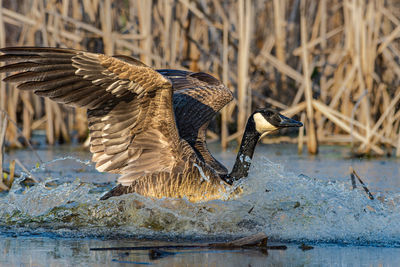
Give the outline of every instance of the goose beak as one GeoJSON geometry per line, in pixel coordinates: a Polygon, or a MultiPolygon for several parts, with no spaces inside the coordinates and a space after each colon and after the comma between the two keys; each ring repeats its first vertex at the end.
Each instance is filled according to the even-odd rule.
{"type": "Polygon", "coordinates": [[[303,123],[290,118],[284,116],[280,114],[279,115],[279,116],[281,120],[278,126],[279,128],[290,127],[302,127],[303,125],[303,123]]]}

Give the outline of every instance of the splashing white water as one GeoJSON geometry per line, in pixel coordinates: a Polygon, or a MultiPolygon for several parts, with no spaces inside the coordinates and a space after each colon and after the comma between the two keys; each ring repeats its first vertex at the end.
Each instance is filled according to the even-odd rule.
{"type": "Polygon", "coordinates": [[[103,193],[95,193],[98,185],[81,182],[77,180],[51,187],[47,186],[49,180],[44,181],[33,187],[24,189],[16,182],[10,193],[0,198],[0,230],[14,231],[49,232],[64,236],[94,236],[113,237],[118,236],[153,237],[178,236],[188,238],[206,238],[232,236],[240,236],[263,231],[273,239],[288,241],[304,241],[396,245],[400,245],[400,192],[389,192],[372,201],[368,199],[362,189],[352,190],[350,183],[321,180],[286,172],[281,165],[276,164],[260,156],[252,165],[249,178],[240,182],[244,192],[236,198],[228,201],[218,200],[200,203],[191,203],[184,199],[151,199],[136,194],[132,194],[111,198],[105,201],[98,200],[103,193]]]}

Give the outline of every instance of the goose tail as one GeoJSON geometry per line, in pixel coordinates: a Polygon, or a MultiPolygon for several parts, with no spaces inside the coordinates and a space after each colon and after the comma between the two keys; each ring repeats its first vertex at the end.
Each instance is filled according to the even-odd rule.
{"type": "Polygon", "coordinates": [[[111,197],[118,196],[129,193],[128,191],[129,187],[130,186],[124,186],[120,184],[119,184],[113,188],[99,199],[101,200],[105,200],[111,197]]]}

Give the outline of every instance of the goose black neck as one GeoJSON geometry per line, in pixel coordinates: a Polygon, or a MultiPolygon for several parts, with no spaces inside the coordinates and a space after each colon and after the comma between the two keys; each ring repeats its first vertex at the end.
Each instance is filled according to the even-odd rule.
{"type": "Polygon", "coordinates": [[[251,115],[247,123],[245,131],[243,135],[242,140],[239,151],[237,155],[235,163],[231,172],[224,180],[230,184],[231,184],[235,181],[248,176],[248,172],[249,170],[256,145],[260,137],[260,135],[256,129],[254,119],[251,115]]]}

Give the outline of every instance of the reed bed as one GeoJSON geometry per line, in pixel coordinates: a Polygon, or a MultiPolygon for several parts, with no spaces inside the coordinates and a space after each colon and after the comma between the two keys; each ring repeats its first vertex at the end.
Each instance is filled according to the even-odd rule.
{"type": "MultiPolygon", "coordinates": [[[[2,0],[0,16],[0,45],[59,46],[113,54],[131,55],[156,68],[174,68],[207,72],[219,78],[234,92],[235,100],[223,109],[209,132],[211,139],[220,139],[223,147],[240,136],[244,129],[247,117],[254,108],[268,105],[284,110],[285,114],[304,118],[306,129],[300,132],[298,139],[300,152],[305,141],[310,153],[317,153],[319,143],[345,143],[352,144],[356,153],[381,155],[394,153],[400,157],[400,3],[395,0],[276,0],[272,1],[260,0],[197,0],[133,0],[127,1],[93,0],[70,1],[66,0],[2,0]]],[[[35,129],[45,129],[50,145],[60,140],[69,141],[73,138],[84,140],[87,136],[85,110],[74,110],[14,89],[12,85],[0,84],[0,108],[8,113],[10,118],[20,124],[24,135],[28,140],[35,129]]],[[[9,145],[22,146],[15,125],[8,123],[6,136],[9,145]]]]}

